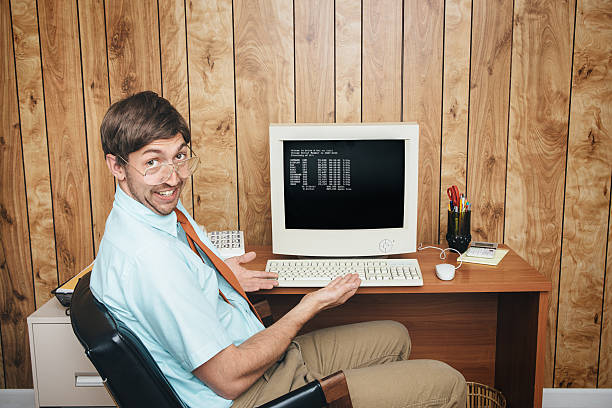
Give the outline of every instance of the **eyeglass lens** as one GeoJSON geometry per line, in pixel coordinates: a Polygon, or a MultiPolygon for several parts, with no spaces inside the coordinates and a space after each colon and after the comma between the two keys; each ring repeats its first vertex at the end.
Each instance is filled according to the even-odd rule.
{"type": "Polygon", "coordinates": [[[149,168],[145,171],[144,180],[148,185],[157,185],[166,182],[171,176],[174,170],[176,171],[180,178],[186,178],[192,175],[198,167],[199,161],[199,157],[195,156],[188,159],[175,163],[169,163],[149,168]]]}

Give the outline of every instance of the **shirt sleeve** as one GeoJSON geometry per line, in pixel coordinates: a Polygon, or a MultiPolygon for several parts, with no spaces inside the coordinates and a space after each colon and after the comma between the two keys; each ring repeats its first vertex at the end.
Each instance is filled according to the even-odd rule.
{"type": "Polygon", "coordinates": [[[201,262],[195,267],[169,251],[151,251],[136,258],[134,267],[137,272],[132,275],[126,288],[131,292],[125,297],[132,303],[130,307],[135,316],[150,334],[152,338],[187,370],[192,371],[232,343],[220,320],[218,307],[219,295],[216,274],[210,267],[201,262]]]}

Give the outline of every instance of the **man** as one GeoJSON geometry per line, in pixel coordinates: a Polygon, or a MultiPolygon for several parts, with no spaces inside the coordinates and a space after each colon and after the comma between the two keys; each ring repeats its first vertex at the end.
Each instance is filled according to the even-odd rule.
{"type": "Polygon", "coordinates": [[[253,253],[221,261],[216,250],[179,201],[182,188],[197,166],[199,158],[190,154],[190,132],[184,120],[168,101],[151,92],[142,92],[113,104],[105,116],[101,128],[101,137],[107,164],[119,185],[91,277],[91,292],[141,339],[183,401],[191,407],[250,407],[262,404],[310,381],[344,369],[354,407],[464,407],[466,388],[462,375],[443,363],[423,360],[406,361],[410,352],[410,339],[404,326],[394,322],[374,322],[322,330],[296,337],[302,326],[320,311],[346,302],[356,291],[361,281],[356,274],[350,274],[332,281],[328,286],[305,295],[296,307],[266,329],[253,312],[244,292],[274,287],[276,274],[248,270],[242,265],[256,257],[253,253]]]}

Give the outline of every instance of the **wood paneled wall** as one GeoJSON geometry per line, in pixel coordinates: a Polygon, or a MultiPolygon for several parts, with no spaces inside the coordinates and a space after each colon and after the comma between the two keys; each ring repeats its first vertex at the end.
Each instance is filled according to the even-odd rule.
{"type": "Polygon", "coordinates": [[[0,0],[0,49],[2,110],[0,121],[0,388],[32,387],[25,317],[50,298],[50,291],[94,258],[113,199],[114,183],[105,166],[99,140],[98,126],[109,104],[135,92],[149,88],[167,97],[189,121],[193,134],[193,147],[204,163],[184,193],[183,202],[208,229],[242,228],[248,243],[271,243],[268,150],[268,123],[277,122],[418,121],[420,128],[418,241],[444,243],[446,187],[456,183],[473,202],[473,238],[507,243],[554,282],[548,329],[545,387],[612,387],[612,278],[608,272],[612,264],[610,190],[612,186],[612,3],[606,0],[432,0],[145,0],[0,0]]]}

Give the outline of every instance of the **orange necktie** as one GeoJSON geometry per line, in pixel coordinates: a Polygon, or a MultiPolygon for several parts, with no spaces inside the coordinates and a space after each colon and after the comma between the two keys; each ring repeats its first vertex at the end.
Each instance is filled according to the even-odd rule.
{"type": "MultiPolygon", "coordinates": [[[[177,220],[181,225],[187,235],[187,239],[192,250],[199,256],[200,255],[194,245],[194,242],[205,253],[219,272],[223,277],[248,303],[252,311],[257,317],[261,321],[260,317],[244,291],[235,275],[223,260],[218,257],[200,240],[193,227],[184,214],[180,210],[175,209],[177,220]]],[[[230,303],[220,290],[219,292],[226,302],[230,303]]]]}

